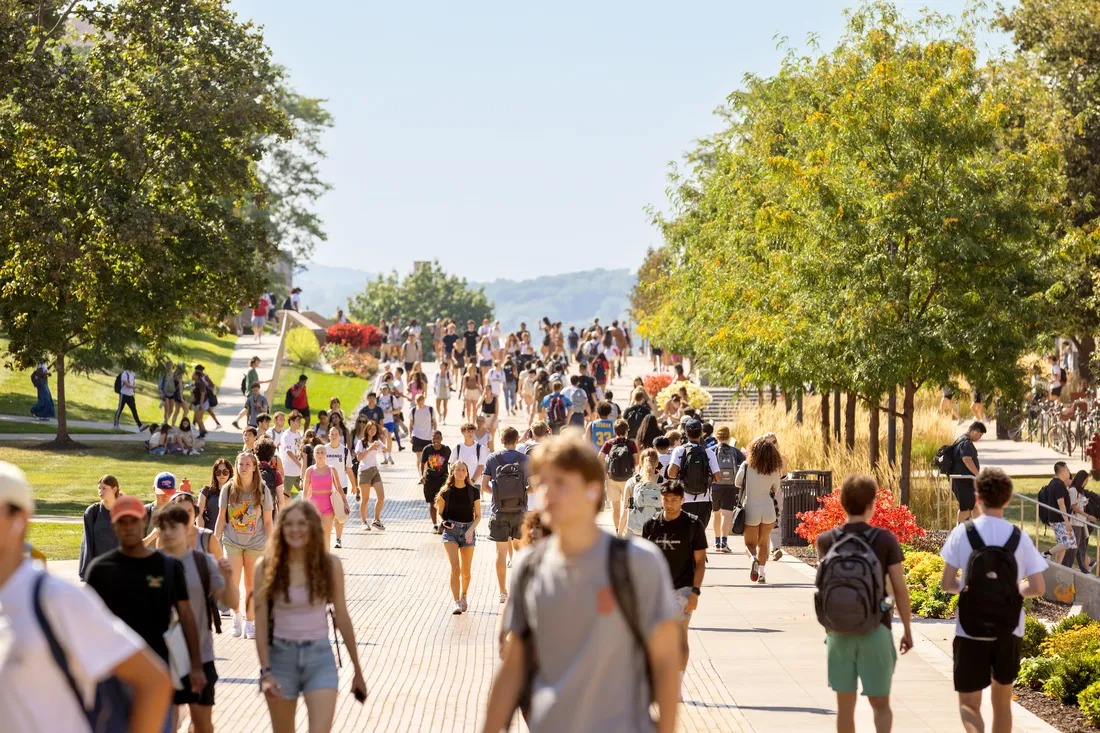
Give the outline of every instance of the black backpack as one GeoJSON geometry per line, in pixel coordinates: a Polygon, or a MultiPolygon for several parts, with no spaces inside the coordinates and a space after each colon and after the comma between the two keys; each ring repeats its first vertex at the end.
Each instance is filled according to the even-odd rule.
{"type": "Polygon", "coordinates": [[[737,472],[740,465],[738,458],[738,451],[732,446],[728,444],[719,443],[715,450],[716,457],[719,467],[719,471],[721,475],[718,483],[724,485],[734,485],[737,472]]]}
{"type": "Polygon", "coordinates": [[[221,618],[217,603],[211,591],[211,584],[210,571],[204,556],[207,552],[192,551],[192,558],[199,576],[201,585],[203,589],[207,613],[207,630],[212,629],[218,634],[222,634],[221,618]]]}
{"type": "Polygon", "coordinates": [[[121,394],[122,384],[122,375],[120,372],[116,377],[114,383],[114,392],[117,394],[121,394]]]}
{"type": "Polygon", "coordinates": [[[630,448],[629,440],[625,438],[618,438],[613,441],[606,461],[608,475],[613,481],[622,482],[629,480],[634,475],[634,460],[630,448]]]}
{"type": "Polygon", "coordinates": [[[935,455],[934,462],[938,469],[941,475],[950,476],[953,472],[956,448],[958,441],[954,443],[940,446],[935,455]]]}
{"type": "Polygon", "coordinates": [[[247,376],[247,372],[242,378],[241,387],[240,387],[242,395],[247,395],[249,386],[247,383],[248,374],[247,376]]]}
{"type": "Polygon", "coordinates": [[[638,430],[645,417],[651,414],[650,408],[644,404],[637,404],[628,408],[625,412],[623,417],[629,425],[628,433],[628,437],[632,438],[636,438],[638,430]]]}
{"type": "Polygon", "coordinates": [[[269,465],[259,465],[261,478],[265,488],[271,496],[273,505],[272,519],[274,520],[278,512],[277,479],[275,466],[269,465]]]}
{"type": "Polygon", "coordinates": [[[292,388],[289,388],[285,395],[284,407],[288,410],[294,410],[293,403],[292,388]]]}
{"type": "Polygon", "coordinates": [[[519,461],[497,466],[493,476],[493,491],[500,511],[512,513],[525,511],[527,503],[527,483],[523,468],[519,461]]]}
{"type": "Polygon", "coordinates": [[[816,574],[815,610],[819,621],[828,631],[846,635],[863,635],[875,630],[882,619],[882,603],[885,597],[884,575],[880,560],[874,550],[874,543],[878,536],[879,528],[871,528],[866,534],[842,532],[819,563],[816,574]]]}
{"type": "Polygon", "coordinates": [[[711,486],[713,475],[710,469],[709,456],[705,448],[697,444],[688,444],[682,459],[679,474],[685,484],[685,492],[694,497],[706,493],[711,486]]]}
{"type": "Polygon", "coordinates": [[[1040,490],[1037,497],[1038,505],[1038,516],[1041,523],[1048,525],[1063,522],[1065,518],[1059,512],[1057,502],[1060,497],[1064,500],[1068,509],[1069,501],[1068,490],[1055,486],[1054,482],[1059,480],[1054,479],[1040,490]]]}
{"type": "Polygon", "coordinates": [[[1014,526],[1010,537],[1003,547],[985,545],[972,521],[967,521],[964,527],[972,549],[965,570],[965,584],[959,597],[958,610],[960,626],[972,638],[1005,638],[1013,634],[1019,623],[1023,602],[1018,586],[1018,567],[1014,554],[1020,540],[1021,532],[1019,527],[1014,526]]]}

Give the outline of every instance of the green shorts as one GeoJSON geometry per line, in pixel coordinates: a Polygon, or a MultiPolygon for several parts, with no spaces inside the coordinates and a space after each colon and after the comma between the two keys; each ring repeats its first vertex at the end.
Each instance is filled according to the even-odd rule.
{"type": "Polygon", "coordinates": [[[839,693],[857,693],[857,679],[862,682],[863,695],[870,697],[889,697],[897,655],[890,629],[880,624],[873,632],[857,636],[828,633],[826,639],[827,651],[828,681],[830,688],[839,693]]]}
{"type": "Polygon", "coordinates": [[[301,476],[284,476],[284,493],[293,496],[297,496],[301,489],[301,476]]]}
{"type": "Polygon", "coordinates": [[[263,557],[264,553],[264,549],[246,549],[224,541],[222,545],[225,550],[227,557],[238,557],[245,556],[257,558],[263,557]]]}

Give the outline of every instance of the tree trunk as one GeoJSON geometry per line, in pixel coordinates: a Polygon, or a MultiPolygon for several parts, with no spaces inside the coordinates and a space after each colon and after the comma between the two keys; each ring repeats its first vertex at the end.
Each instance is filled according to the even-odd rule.
{"type": "Polygon", "coordinates": [[[1091,367],[1091,361],[1096,349],[1096,342],[1094,337],[1090,336],[1086,336],[1078,338],[1073,338],[1078,351],[1078,370],[1082,378],[1090,387],[1094,381],[1094,377],[1091,367]]]}
{"type": "Polygon", "coordinates": [[[907,377],[905,381],[904,388],[902,419],[902,436],[900,474],[899,486],[901,503],[908,505],[910,501],[911,463],[912,442],[914,425],[914,399],[917,388],[912,379],[907,377]]]}
{"type": "Polygon", "coordinates": [[[830,421],[830,392],[826,390],[821,392],[821,413],[820,422],[823,445],[827,452],[831,440],[830,421]]]}
{"type": "Polygon", "coordinates": [[[789,391],[785,391],[784,396],[785,410],[786,414],[790,414],[793,404],[792,396],[789,391]]]}
{"type": "Polygon", "coordinates": [[[880,458],[880,443],[879,438],[881,397],[876,395],[869,405],[870,410],[869,415],[869,459],[872,470],[878,469],[880,458]]]}
{"type": "Polygon", "coordinates": [[[897,408],[897,399],[896,388],[892,388],[888,398],[887,445],[887,458],[890,465],[893,466],[897,464],[897,422],[895,413],[897,408]]]}
{"type": "Polygon", "coordinates": [[[850,451],[854,450],[856,429],[856,396],[854,391],[850,390],[846,392],[845,417],[845,448],[850,451]]]}
{"type": "Polygon", "coordinates": [[[799,390],[795,398],[796,412],[796,422],[799,426],[803,424],[803,394],[801,390],[799,390]]]}
{"type": "Polygon", "coordinates": [[[771,405],[774,406],[777,404],[777,398],[778,394],[777,391],[777,387],[773,384],[770,388],[770,397],[771,405]]]}
{"type": "Polygon", "coordinates": [[[56,356],[55,371],[57,382],[57,398],[56,402],[57,424],[57,432],[55,438],[55,443],[67,443],[71,440],[67,430],[67,410],[65,376],[65,352],[59,352],[56,356]]]}
{"type": "Polygon", "coordinates": [[[842,424],[841,393],[839,389],[835,389],[835,400],[833,404],[833,435],[835,442],[839,444],[842,438],[842,424]]]}

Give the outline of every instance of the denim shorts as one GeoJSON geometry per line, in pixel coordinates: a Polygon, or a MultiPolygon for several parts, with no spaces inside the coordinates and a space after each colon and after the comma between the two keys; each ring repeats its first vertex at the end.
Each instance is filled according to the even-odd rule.
{"type": "Polygon", "coordinates": [[[442,535],[442,542],[456,544],[459,548],[472,547],[476,546],[476,533],[470,542],[466,542],[466,534],[474,522],[462,523],[464,522],[453,522],[453,528],[447,528],[445,525],[442,535]]]}
{"type": "Polygon", "coordinates": [[[269,655],[271,669],[282,691],[284,699],[292,700],[303,694],[322,689],[339,689],[338,671],[329,638],[305,642],[295,642],[274,638],[269,655]]]}

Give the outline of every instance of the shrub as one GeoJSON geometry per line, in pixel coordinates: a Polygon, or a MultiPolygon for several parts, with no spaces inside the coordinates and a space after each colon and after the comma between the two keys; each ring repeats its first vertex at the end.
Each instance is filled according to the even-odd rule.
{"type": "Polygon", "coordinates": [[[287,333],[286,338],[285,353],[292,363],[305,367],[313,367],[318,363],[321,353],[317,338],[311,330],[304,328],[294,328],[287,333]]]}
{"type": "Polygon", "coordinates": [[[673,395],[678,394],[681,387],[686,388],[688,396],[688,403],[692,408],[699,409],[705,408],[710,403],[712,398],[708,392],[692,382],[688,381],[681,381],[668,384],[655,396],[655,402],[662,409],[664,405],[673,395]]]}
{"type": "Polygon", "coordinates": [[[1084,656],[1100,651],[1100,625],[1092,624],[1056,633],[1052,633],[1040,645],[1041,653],[1047,656],[1060,656],[1065,659],[1073,656],[1084,656]]]}
{"type": "Polygon", "coordinates": [[[924,557],[906,573],[907,584],[912,585],[930,586],[934,583],[937,587],[942,577],[944,565],[942,557],[928,553],[921,553],[924,557]]]}
{"type": "Polygon", "coordinates": [[[1050,634],[1056,634],[1078,628],[1091,625],[1098,623],[1085,613],[1080,613],[1065,617],[1052,626],[1050,634]]]}
{"type": "Polygon", "coordinates": [[[1015,684],[1019,686],[1026,686],[1037,690],[1042,688],[1046,682],[1060,670],[1062,660],[1058,657],[1032,656],[1022,660],[1020,669],[1015,684]]]}
{"type": "MultiPolygon", "coordinates": [[[[925,530],[918,526],[908,508],[903,505],[894,505],[892,492],[882,487],[879,491],[875,501],[875,510],[869,523],[874,526],[889,530],[903,543],[925,534],[925,530]]],[[[838,488],[827,496],[819,498],[820,507],[814,511],[798,513],[798,518],[802,521],[795,532],[810,542],[814,542],[817,536],[846,522],[846,515],[840,503],[840,489],[838,488]]]]}
{"type": "Polygon", "coordinates": [[[1037,619],[1031,616],[1025,616],[1025,631],[1022,643],[1021,653],[1023,657],[1034,657],[1040,653],[1042,642],[1048,637],[1049,633],[1045,625],[1037,619]]]}
{"type": "Polygon", "coordinates": [[[1100,682],[1094,682],[1078,694],[1078,702],[1079,708],[1093,726],[1100,727],[1100,682]]]}
{"type": "Polygon", "coordinates": [[[346,323],[344,324],[335,324],[327,329],[326,338],[328,342],[345,345],[358,350],[372,349],[382,345],[382,336],[377,327],[371,324],[346,323]]]}
{"type": "Polygon", "coordinates": [[[1078,703],[1078,694],[1100,680],[1100,656],[1094,655],[1080,655],[1063,659],[1061,664],[1043,685],[1043,692],[1048,696],[1059,700],[1065,704],[1074,705],[1078,703]]]}
{"type": "Polygon", "coordinates": [[[643,382],[644,388],[651,397],[655,397],[666,387],[671,383],[673,378],[671,374],[655,374],[644,377],[643,382]]]}
{"type": "Polygon", "coordinates": [[[327,343],[321,348],[326,360],[336,373],[346,376],[368,379],[377,371],[378,359],[366,352],[356,351],[338,343],[327,343]]]}

